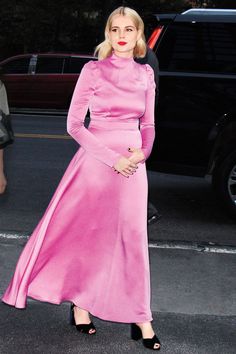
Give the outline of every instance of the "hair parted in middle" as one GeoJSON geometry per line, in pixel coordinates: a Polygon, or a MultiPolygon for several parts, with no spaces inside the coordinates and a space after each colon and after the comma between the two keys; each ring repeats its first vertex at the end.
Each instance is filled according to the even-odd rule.
{"type": "Polygon", "coordinates": [[[112,54],[113,49],[110,42],[109,41],[107,34],[111,29],[113,17],[118,14],[121,15],[125,16],[129,16],[132,20],[137,30],[141,30],[141,34],[142,33],[140,38],[136,43],[133,54],[135,58],[141,58],[145,57],[147,49],[146,38],[145,40],[144,29],[144,23],[142,19],[139,15],[135,10],[128,7],[121,6],[114,10],[109,16],[106,24],[104,33],[105,35],[105,40],[95,47],[94,54],[95,57],[98,52],[98,60],[100,60],[104,59],[112,54]]]}

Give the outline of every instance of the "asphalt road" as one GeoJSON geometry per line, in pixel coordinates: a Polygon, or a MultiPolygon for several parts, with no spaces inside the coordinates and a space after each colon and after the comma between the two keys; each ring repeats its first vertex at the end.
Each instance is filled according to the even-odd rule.
{"type": "MultiPolygon", "coordinates": [[[[235,330],[236,324],[235,277],[236,269],[235,254],[228,254],[201,252],[190,250],[149,248],[151,272],[151,308],[153,316],[152,325],[162,344],[161,354],[234,354],[236,350],[236,343],[235,330]]],[[[110,321],[104,321],[90,314],[98,331],[95,337],[88,337],[78,332],[69,325],[69,299],[58,306],[27,297],[27,307],[23,310],[15,308],[0,302],[0,354],[17,354],[58,354],[81,353],[104,354],[131,353],[147,353],[141,342],[135,342],[130,339],[130,329],[128,323],[118,323],[110,321]]],[[[0,257],[1,271],[0,294],[3,293],[13,273],[17,260],[26,241],[25,239],[0,239],[0,257]]]]}

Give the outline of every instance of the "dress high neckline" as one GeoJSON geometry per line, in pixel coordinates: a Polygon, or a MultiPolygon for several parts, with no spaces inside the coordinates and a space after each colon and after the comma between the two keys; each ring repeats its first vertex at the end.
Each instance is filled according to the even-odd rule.
{"type": "Polygon", "coordinates": [[[119,66],[123,67],[121,66],[126,66],[127,64],[132,63],[134,62],[134,58],[133,56],[131,57],[125,58],[127,57],[121,57],[117,55],[116,55],[114,51],[112,51],[112,54],[110,56],[110,61],[115,65],[119,66]]]}

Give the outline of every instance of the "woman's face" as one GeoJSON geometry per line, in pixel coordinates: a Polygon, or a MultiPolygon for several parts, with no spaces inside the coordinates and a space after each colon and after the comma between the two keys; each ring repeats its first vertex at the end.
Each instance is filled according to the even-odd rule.
{"type": "Polygon", "coordinates": [[[115,53],[119,53],[117,54],[124,57],[129,57],[133,55],[133,51],[137,41],[141,36],[141,30],[137,30],[132,20],[129,16],[120,15],[118,14],[113,17],[111,28],[108,34],[108,36],[115,53]],[[118,42],[120,42],[126,43],[124,44],[118,42]]]}

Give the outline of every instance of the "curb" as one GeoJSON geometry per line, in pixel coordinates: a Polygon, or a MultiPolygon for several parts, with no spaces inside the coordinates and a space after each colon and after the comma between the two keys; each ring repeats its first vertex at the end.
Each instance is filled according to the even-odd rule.
{"type": "MultiPolygon", "coordinates": [[[[170,249],[174,250],[178,249],[182,250],[202,252],[228,254],[236,254],[236,246],[230,245],[225,245],[219,244],[212,242],[198,242],[190,241],[162,240],[154,241],[150,240],[148,244],[149,248],[160,249],[170,249]]],[[[0,240],[25,240],[29,239],[30,235],[25,233],[15,232],[0,232],[0,240]]]]}
{"type": "Polygon", "coordinates": [[[157,241],[159,242],[154,242],[150,241],[149,244],[149,248],[170,249],[178,249],[192,251],[213,253],[230,254],[236,254],[236,246],[230,245],[225,245],[219,244],[212,242],[205,242],[183,241],[179,240],[181,241],[170,240],[166,241],[162,240],[157,241]]]}

